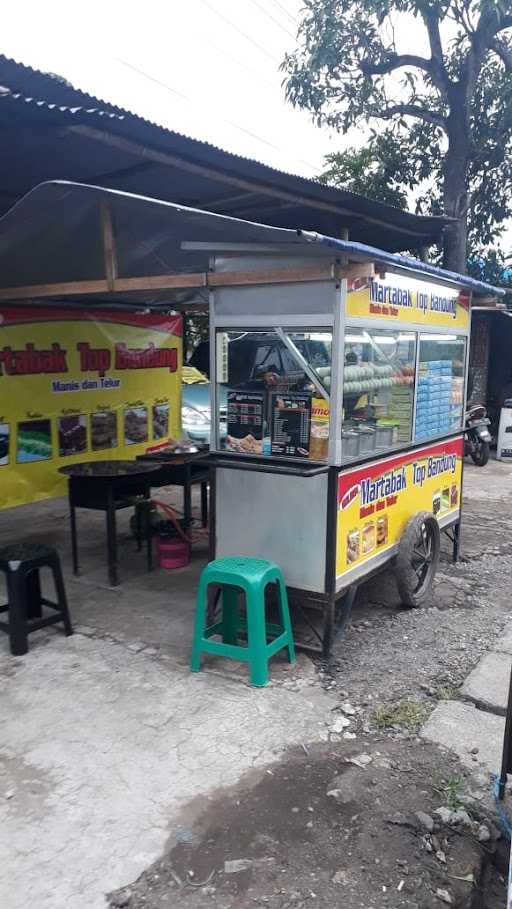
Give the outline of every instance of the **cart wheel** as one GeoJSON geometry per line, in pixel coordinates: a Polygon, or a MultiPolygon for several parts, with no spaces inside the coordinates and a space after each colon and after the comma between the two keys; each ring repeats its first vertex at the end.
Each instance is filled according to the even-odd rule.
{"type": "Polygon", "coordinates": [[[410,607],[418,607],[426,600],[431,591],[433,582],[438,565],[440,552],[440,532],[437,520],[430,512],[419,512],[412,517],[407,524],[401,538],[395,568],[398,588],[403,605],[410,607]]]}

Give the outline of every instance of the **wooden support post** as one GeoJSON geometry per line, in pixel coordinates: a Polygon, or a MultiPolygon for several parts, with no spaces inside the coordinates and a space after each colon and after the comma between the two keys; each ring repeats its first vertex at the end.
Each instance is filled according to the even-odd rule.
{"type": "Polygon", "coordinates": [[[109,291],[114,291],[118,272],[117,265],[117,259],[113,226],[111,208],[107,202],[102,201],[101,206],[101,221],[105,271],[105,276],[109,291]]]}

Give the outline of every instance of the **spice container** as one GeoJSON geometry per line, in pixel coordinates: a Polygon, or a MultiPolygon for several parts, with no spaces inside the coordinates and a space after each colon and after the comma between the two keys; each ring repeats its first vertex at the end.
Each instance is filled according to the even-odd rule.
{"type": "Polygon", "coordinates": [[[344,458],[346,457],[350,458],[355,457],[359,454],[359,434],[354,431],[344,431],[342,434],[342,453],[344,458]]]}
{"type": "Polygon", "coordinates": [[[363,454],[374,450],[376,443],[376,431],[368,427],[361,427],[356,430],[359,437],[359,454],[363,454]]]}
{"type": "Polygon", "coordinates": [[[391,446],[393,442],[393,426],[385,426],[377,425],[376,430],[376,448],[385,448],[391,446]]]}

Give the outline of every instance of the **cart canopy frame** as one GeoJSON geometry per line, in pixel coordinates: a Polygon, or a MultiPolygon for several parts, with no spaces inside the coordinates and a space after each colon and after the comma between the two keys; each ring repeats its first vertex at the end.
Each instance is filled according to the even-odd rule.
{"type": "Polygon", "coordinates": [[[427,276],[433,281],[468,289],[484,301],[505,295],[503,290],[465,276],[457,275],[421,261],[368,246],[307,231],[276,228],[206,212],[159,200],[94,186],[63,181],[49,181],[34,188],[0,219],[0,301],[70,300],[119,302],[136,305],[150,293],[152,305],[181,305],[192,300],[205,304],[211,287],[312,282],[328,276],[348,277],[367,263],[374,263],[377,269],[427,276]],[[276,266],[224,272],[222,276],[211,272],[211,255],[276,257],[276,266]],[[300,265],[284,266],[278,261],[284,257],[301,261],[300,265]]]}

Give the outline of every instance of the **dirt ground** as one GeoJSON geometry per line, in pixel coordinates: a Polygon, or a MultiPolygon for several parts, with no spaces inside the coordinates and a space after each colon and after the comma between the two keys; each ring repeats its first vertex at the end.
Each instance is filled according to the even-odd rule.
{"type": "Polygon", "coordinates": [[[355,742],[312,746],[308,749],[297,749],[277,765],[247,778],[245,784],[204,804],[196,822],[189,827],[184,817],[184,839],[131,886],[113,896],[110,906],[134,909],[160,909],[177,906],[187,909],[248,909],[259,906],[274,909],[310,909],[400,907],[427,909],[441,905],[503,907],[504,884],[496,870],[488,877],[499,844],[498,830],[478,801],[482,793],[471,791],[471,782],[448,755],[414,737],[394,741],[386,736],[367,736],[363,753],[355,742]],[[468,808],[464,823],[446,825],[435,810],[448,804],[468,808]],[[498,901],[484,902],[482,892],[492,880],[498,901]],[[483,844],[477,840],[484,827],[490,838],[483,844]]]}
{"type": "Polygon", "coordinates": [[[417,737],[418,730],[439,701],[451,698],[509,619],[512,576],[510,502],[495,491],[488,502],[485,483],[492,480],[492,470],[475,474],[473,493],[465,497],[463,558],[452,566],[447,541],[431,601],[418,610],[401,609],[392,574],[381,574],[360,588],[350,625],[335,646],[330,665],[316,665],[320,682],[339,697],[323,742],[306,743],[256,776],[251,774],[233,791],[225,791],[190,807],[190,816],[183,821],[183,841],[170,843],[168,852],[134,884],[112,895],[110,906],[132,909],[201,908],[244,909],[260,906],[270,909],[401,908],[426,909],[447,905],[485,909],[505,907],[508,842],[501,838],[492,805],[490,776],[478,770],[478,756],[474,754],[475,772],[469,775],[453,756],[417,737]],[[468,811],[462,822],[441,819],[438,809],[468,811]]]}

